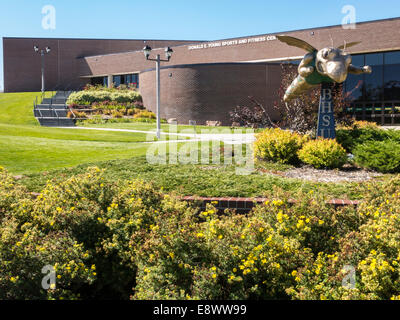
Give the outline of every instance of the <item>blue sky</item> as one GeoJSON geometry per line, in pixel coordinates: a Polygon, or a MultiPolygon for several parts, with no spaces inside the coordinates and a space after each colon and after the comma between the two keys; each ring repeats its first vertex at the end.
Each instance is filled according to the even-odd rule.
{"type": "MultiPolygon", "coordinates": [[[[340,24],[343,18],[342,7],[346,5],[353,5],[356,9],[357,22],[395,17],[400,17],[400,0],[324,0],[276,0],[272,1],[262,0],[200,0],[150,0],[146,1],[128,0],[44,0],[0,0],[0,37],[68,37],[81,38],[152,39],[211,40],[253,35],[340,24]],[[46,30],[42,28],[42,8],[46,5],[53,5],[56,10],[56,30],[46,30]]],[[[0,89],[3,85],[2,41],[0,47],[0,89]]]]}

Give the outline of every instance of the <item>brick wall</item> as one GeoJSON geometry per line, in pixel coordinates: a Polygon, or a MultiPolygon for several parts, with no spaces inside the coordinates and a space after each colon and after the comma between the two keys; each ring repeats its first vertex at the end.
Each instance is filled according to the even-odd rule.
{"type": "Polygon", "coordinates": [[[120,52],[141,50],[145,44],[155,47],[173,46],[190,43],[194,41],[153,40],[107,40],[85,39],[55,39],[13,38],[3,38],[4,72],[4,92],[33,91],[40,91],[41,87],[41,56],[33,51],[33,46],[38,45],[41,49],[47,46],[51,47],[51,53],[45,56],[45,70],[46,88],[53,89],[58,86],[65,87],[79,87],[88,81],[79,77],[86,71],[81,64],[82,57],[100,54],[111,54],[120,52]]]}
{"type": "MultiPolygon", "coordinates": [[[[272,110],[273,103],[277,98],[277,91],[280,85],[280,66],[275,64],[257,63],[228,63],[226,64],[205,64],[185,66],[166,67],[161,69],[161,117],[166,118],[176,118],[180,124],[188,124],[190,120],[196,120],[197,124],[203,125],[208,121],[221,121],[223,125],[231,125],[229,113],[237,106],[248,106],[252,104],[247,97],[251,96],[268,108],[271,112],[272,118],[277,119],[278,115],[272,110]]],[[[156,103],[155,70],[140,73],[139,84],[145,107],[156,112],[156,103]]]]}

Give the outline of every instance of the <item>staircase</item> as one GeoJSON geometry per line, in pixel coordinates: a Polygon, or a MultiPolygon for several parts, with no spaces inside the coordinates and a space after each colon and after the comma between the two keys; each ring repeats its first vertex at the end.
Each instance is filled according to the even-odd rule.
{"type": "Polygon", "coordinates": [[[44,98],[40,104],[34,103],[34,115],[36,119],[37,119],[41,126],[54,127],[71,127],[75,126],[75,120],[67,117],[69,109],[66,103],[71,92],[72,91],[57,91],[53,97],[49,98],[44,98]]]}

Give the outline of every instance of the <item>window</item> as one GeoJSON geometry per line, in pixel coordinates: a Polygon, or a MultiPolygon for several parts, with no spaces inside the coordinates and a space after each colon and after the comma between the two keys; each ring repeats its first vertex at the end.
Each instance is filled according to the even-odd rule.
{"type": "MultiPolygon", "coordinates": [[[[351,100],[355,101],[359,101],[363,99],[363,95],[364,77],[359,75],[349,74],[344,87],[346,92],[349,96],[351,100]]],[[[352,57],[352,63],[353,65],[358,67],[363,66],[365,65],[364,60],[364,55],[355,55],[353,56],[352,57]]]]}
{"type": "Polygon", "coordinates": [[[384,54],[384,95],[386,101],[400,100],[400,52],[389,52],[384,54]]]}
{"type": "Polygon", "coordinates": [[[132,85],[137,87],[138,89],[139,85],[139,79],[138,74],[125,74],[127,75],[123,75],[113,76],[113,81],[115,86],[117,87],[121,85],[121,84],[126,85],[132,85]]]}
{"type": "Polygon", "coordinates": [[[391,101],[400,100],[400,51],[393,51],[395,52],[376,53],[361,55],[354,55],[352,64],[359,67],[366,65],[372,66],[372,74],[356,75],[349,74],[345,84],[345,89],[354,102],[361,101],[368,101],[372,102],[383,101],[391,101]]]}
{"type": "Polygon", "coordinates": [[[113,82],[116,87],[121,86],[119,85],[123,84],[121,80],[122,80],[122,76],[113,76],[113,82]]]}
{"type": "Polygon", "coordinates": [[[94,85],[99,85],[108,86],[108,77],[94,77],[92,78],[91,79],[91,84],[94,85]]]}
{"type": "Polygon", "coordinates": [[[369,101],[379,101],[383,100],[383,53],[376,54],[365,54],[365,65],[371,66],[373,70],[373,73],[364,75],[365,81],[364,90],[365,88],[364,95],[364,100],[369,101]]]}

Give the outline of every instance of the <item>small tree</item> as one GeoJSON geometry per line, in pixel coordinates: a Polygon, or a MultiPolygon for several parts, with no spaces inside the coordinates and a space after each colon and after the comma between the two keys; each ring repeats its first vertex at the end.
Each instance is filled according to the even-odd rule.
{"type": "Polygon", "coordinates": [[[277,125],[272,121],[268,112],[264,106],[260,103],[253,97],[249,96],[248,98],[251,103],[250,106],[238,106],[230,113],[230,117],[233,124],[237,123],[241,126],[256,128],[277,127],[277,125]]]}
{"type": "MultiPolygon", "coordinates": [[[[281,84],[278,93],[278,100],[270,107],[266,108],[253,97],[249,97],[250,102],[249,106],[237,106],[230,114],[232,122],[240,124],[241,126],[256,127],[279,127],[303,133],[316,130],[320,97],[320,91],[319,87],[314,88],[288,103],[284,102],[283,98],[287,89],[298,74],[298,65],[285,63],[281,64],[282,72],[281,84]],[[279,115],[279,120],[275,122],[271,120],[271,111],[276,110],[279,115]]],[[[350,124],[352,120],[350,116],[346,114],[346,109],[350,104],[349,96],[344,94],[342,84],[336,84],[333,89],[334,99],[334,109],[337,122],[344,124],[350,124]]]]}

